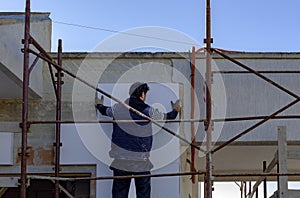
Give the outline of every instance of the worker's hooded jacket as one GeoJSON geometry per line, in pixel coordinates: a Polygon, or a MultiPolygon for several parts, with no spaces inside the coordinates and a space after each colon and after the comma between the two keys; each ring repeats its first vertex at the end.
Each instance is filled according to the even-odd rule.
{"type": "MultiPolygon", "coordinates": [[[[152,146],[152,127],[150,122],[138,122],[146,119],[129,110],[121,104],[116,104],[112,107],[108,107],[100,104],[97,107],[101,114],[108,116],[113,117],[114,120],[138,120],[135,122],[122,122],[114,123],[113,126],[112,141],[111,146],[110,157],[117,159],[131,160],[142,161],[148,160],[152,146]]],[[[148,105],[141,100],[135,97],[131,97],[125,101],[125,103],[147,116],[151,118],[156,120],[161,119],[175,119],[178,113],[177,111],[173,110],[166,114],[162,113],[148,105]]]]}

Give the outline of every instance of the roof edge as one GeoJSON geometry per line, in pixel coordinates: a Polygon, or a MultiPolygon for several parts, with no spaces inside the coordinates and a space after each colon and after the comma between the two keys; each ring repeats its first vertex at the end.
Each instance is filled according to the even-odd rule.
{"type": "MultiPolygon", "coordinates": [[[[8,21],[8,23],[24,22],[25,20],[25,12],[0,12],[0,21],[4,22],[7,21],[8,21]]],[[[31,21],[33,22],[40,21],[51,20],[50,17],[51,12],[31,12],[31,21]]]]}
{"type": "MultiPolygon", "coordinates": [[[[89,58],[93,59],[94,58],[106,59],[107,58],[126,58],[124,59],[131,58],[158,58],[165,59],[163,58],[182,59],[186,59],[190,57],[190,52],[63,52],[63,58],[69,58],[76,59],[89,58]]],[[[233,58],[242,59],[300,59],[300,52],[223,52],[227,55],[233,58]]],[[[205,53],[201,52],[202,53],[197,53],[197,58],[206,58],[205,53]]],[[[214,53],[213,56],[214,59],[223,59],[222,57],[214,53]]],[[[53,58],[57,58],[57,53],[52,51],[51,55],[53,58]]]]}

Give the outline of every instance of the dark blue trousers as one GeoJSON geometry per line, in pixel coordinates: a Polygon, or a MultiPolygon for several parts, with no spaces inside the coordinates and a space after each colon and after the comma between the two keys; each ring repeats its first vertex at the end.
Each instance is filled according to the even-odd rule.
{"type": "MultiPolygon", "coordinates": [[[[112,197],[115,198],[128,198],[129,189],[130,187],[131,179],[114,179],[113,183],[112,192],[112,197]]],[[[151,192],[151,181],[150,177],[146,177],[142,178],[134,178],[136,191],[136,198],[150,198],[151,192]]],[[[113,169],[113,172],[114,176],[122,176],[135,175],[139,175],[150,174],[150,171],[144,172],[129,172],[121,170],[115,169],[113,169]]]]}

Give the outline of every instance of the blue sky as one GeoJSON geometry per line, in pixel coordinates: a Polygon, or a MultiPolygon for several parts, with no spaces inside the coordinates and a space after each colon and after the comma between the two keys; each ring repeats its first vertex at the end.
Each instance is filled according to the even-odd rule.
{"type": "MultiPolygon", "coordinates": [[[[64,51],[90,51],[100,42],[115,34],[113,32],[96,30],[57,23],[58,22],[68,23],[100,28],[109,30],[122,31],[138,27],[151,26],[156,26],[173,29],[184,33],[200,42],[202,46],[205,35],[205,0],[153,0],[149,1],[139,0],[111,0],[107,1],[91,0],[80,1],[68,0],[32,0],[31,7],[33,11],[41,12],[39,11],[51,12],[50,16],[53,21],[53,48],[55,51],[58,38],[62,38],[64,43],[64,51]]],[[[214,47],[233,50],[248,51],[286,51],[291,52],[300,51],[300,29],[298,23],[300,16],[299,7],[300,9],[300,0],[290,0],[286,1],[280,0],[211,0],[212,14],[212,36],[214,39],[214,47]]],[[[24,11],[25,0],[8,0],[2,2],[0,11],[24,11]]]]}

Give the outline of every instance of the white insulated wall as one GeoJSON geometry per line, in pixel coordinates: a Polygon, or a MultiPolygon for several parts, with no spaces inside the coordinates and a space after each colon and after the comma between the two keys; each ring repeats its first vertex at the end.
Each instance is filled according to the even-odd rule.
{"type": "MultiPolygon", "coordinates": [[[[65,165],[94,164],[97,166],[97,176],[109,176],[113,174],[109,168],[111,160],[108,155],[110,148],[110,138],[112,130],[112,124],[71,124],[69,125],[62,125],[62,141],[63,145],[61,148],[61,164],[65,165]]],[[[154,134],[153,151],[151,154],[151,160],[154,165],[153,174],[164,173],[177,173],[180,171],[179,156],[179,143],[178,139],[154,126],[154,134]]],[[[179,97],[179,88],[178,84],[173,84],[169,83],[165,84],[153,83],[149,83],[150,90],[147,96],[146,102],[151,105],[158,108],[162,111],[169,112],[171,109],[170,101],[176,101],[179,97]]],[[[175,198],[180,196],[179,181],[179,177],[165,177],[163,178],[152,178],[152,197],[161,198],[170,197],[175,198]]],[[[113,84],[100,84],[100,88],[120,99],[125,100],[128,96],[128,91],[130,84],[119,84],[116,86],[113,84]]],[[[96,190],[97,198],[107,198],[111,197],[111,192],[112,180],[106,180],[104,181],[97,181],[97,188],[96,190]]],[[[179,134],[179,129],[178,124],[175,123],[171,124],[166,124],[164,125],[179,134]]],[[[135,198],[134,187],[132,184],[130,194],[130,198],[135,198]]],[[[106,98],[105,99],[105,105],[111,105],[115,103],[106,98]]],[[[99,119],[109,119],[109,118],[99,115],[99,119]]]]}

